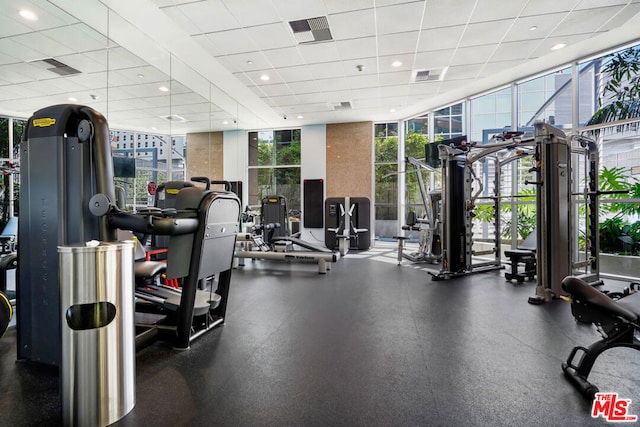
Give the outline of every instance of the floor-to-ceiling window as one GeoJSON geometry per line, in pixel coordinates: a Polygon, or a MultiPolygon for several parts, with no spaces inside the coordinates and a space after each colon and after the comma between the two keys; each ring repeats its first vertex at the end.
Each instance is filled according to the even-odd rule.
{"type": "Polygon", "coordinates": [[[270,195],[281,195],[286,198],[288,210],[300,211],[301,206],[301,173],[300,169],[301,129],[289,129],[285,130],[255,131],[248,133],[249,155],[249,206],[259,206],[263,198],[270,195]]]}
{"type": "Polygon", "coordinates": [[[387,238],[397,234],[398,205],[398,135],[398,122],[378,123],[374,125],[375,162],[374,166],[375,182],[375,225],[376,235],[380,238],[387,238]]]}

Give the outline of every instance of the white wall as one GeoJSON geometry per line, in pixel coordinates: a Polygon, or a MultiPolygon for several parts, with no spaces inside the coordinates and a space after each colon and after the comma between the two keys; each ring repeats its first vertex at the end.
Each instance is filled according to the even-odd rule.
{"type": "MultiPolygon", "coordinates": [[[[223,132],[223,170],[224,180],[233,181],[243,181],[243,192],[242,199],[245,206],[248,199],[248,191],[247,187],[248,183],[248,140],[247,131],[243,130],[232,130],[223,132]]],[[[243,205],[240,209],[244,209],[243,205]]]]}
{"type": "MultiPolygon", "coordinates": [[[[326,125],[310,125],[301,127],[301,178],[303,182],[306,179],[323,179],[325,182],[323,197],[323,201],[326,197],[326,125]]],[[[316,243],[324,245],[324,229],[305,229],[302,225],[302,217],[301,220],[301,229],[302,233],[301,238],[312,243],[316,243]]],[[[304,194],[302,194],[301,206],[304,206],[304,194]]]]}

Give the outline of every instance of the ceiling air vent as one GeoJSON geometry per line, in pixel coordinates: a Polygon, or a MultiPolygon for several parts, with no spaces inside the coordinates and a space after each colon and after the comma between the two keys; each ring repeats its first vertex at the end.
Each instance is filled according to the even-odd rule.
{"type": "Polygon", "coordinates": [[[447,68],[440,68],[438,69],[434,69],[414,70],[412,77],[412,82],[416,83],[432,81],[441,81],[444,77],[447,68]]]}
{"type": "Polygon", "coordinates": [[[299,44],[308,43],[313,43],[333,40],[328,23],[327,18],[323,16],[324,17],[319,17],[304,19],[302,20],[290,21],[289,24],[293,32],[294,37],[299,44]]]}
{"type": "Polygon", "coordinates": [[[188,121],[184,118],[178,115],[172,114],[174,115],[159,116],[162,118],[170,122],[183,123],[188,121]]]}
{"type": "Polygon", "coordinates": [[[347,110],[352,109],[352,106],[350,101],[343,101],[333,106],[334,110],[347,110]]]}
{"type": "Polygon", "coordinates": [[[47,70],[55,73],[61,76],[66,76],[76,74],[80,74],[80,71],[70,66],[52,58],[41,59],[32,61],[28,61],[29,63],[40,66],[47,70]]]}

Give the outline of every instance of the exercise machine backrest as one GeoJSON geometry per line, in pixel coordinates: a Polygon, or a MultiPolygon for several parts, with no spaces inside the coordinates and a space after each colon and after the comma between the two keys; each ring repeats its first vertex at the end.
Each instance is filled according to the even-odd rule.
{"type": "Polygon", "coordinates": [[[289,232],[286,199],[283,195],[270,195],[262,198],[261,211],[261,221],[263,225],[273,223],[279,223],[280,227],[265,231],[263,238],[267,243],[272,243],[272,238],[277,237],[289,237],[289,232]]]}
{"type": "MultiPolygon", "coordinates": [[[[159,185],[156,192],[156,196],[154,202],[155,207],[162,209],[168,209],[175,208],[177,196],[181,189],[187,187],[193,187],[194,183],[183,181],[167,181],[167,182],[159,185]]],[[[154,248],[167,248],[169,244],[169,237],[160,235],[152,235],[151,244],[154,248]]]]}
{"type": "Polygon", "coordinates": [[[112,241],[116,239],[115,229],[109,228],[106,218],[97,218],[89,212],[89,200],[96,193],[105,194],[111,201],[116,201],[109,132],[106,120],[101,114],[88,107],[73,105],[56,105],[38,111],[28,120],[21,146],[21,166],[20,217],[18,233],[20,243],[18,248],[19,268],[17,292],[17,323],[18,359],[30,360],[52,365],[60,365],[60,312],[57,246],[92,240],[112,241]]]}

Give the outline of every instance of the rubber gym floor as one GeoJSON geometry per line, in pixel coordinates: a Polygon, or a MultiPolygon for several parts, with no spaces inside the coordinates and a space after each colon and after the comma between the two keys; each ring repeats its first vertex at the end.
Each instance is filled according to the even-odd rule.
{"type": "MultiPolygon", "coordinates": [[[[192,343],[191,349],[180,353],[161,341],[137,353],[137,402],[134,410],[116,424],[123,426],[462,426],[588,426],[609,424],[602,418],[591,418],[591,404],[564,379],[560,366],[575,345],[587,346],[600,338],[594,328],[574,322],[569,304],[560,300],[534,307],[526,302],[535,293],[535,282],[513,283],[504,281],[504,271],[494,271],[443,281],[432,281],[425,269],[407,264],[396,266],[394,248],[377,246],[368,252],[348,254],[325,275],[318,275],[316,265],[255,261],[234,271],[226,323],[192,343]]],[[[16,361],[16,334],[13,328],[0,341],[0,425],[56,425],[61,423],[58,375],[54,369],[16,361]]],[[[602,354],[589,378],[604,391],[617,392],[621,398],[632,399],[628,413],[640,415],[640,355],[632,349],[614,349],[602,354]]],[[[605,280],[605,287],[621,285],[605,280]]]]}

